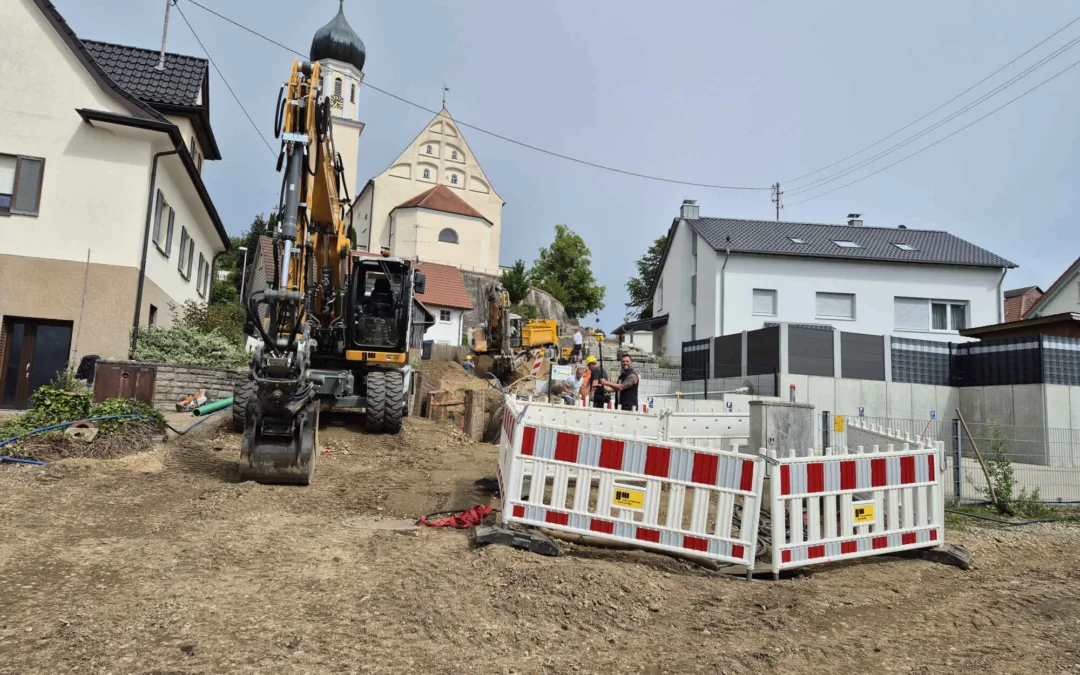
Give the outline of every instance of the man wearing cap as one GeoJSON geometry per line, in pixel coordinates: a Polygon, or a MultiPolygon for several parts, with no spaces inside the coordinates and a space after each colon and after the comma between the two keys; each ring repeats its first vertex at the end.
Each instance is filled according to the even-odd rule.
{"type": "Polygon", "coordinates": [[[601,381],[602,386],[613,388],[617,393],[617,406],[620,410],[631,411],[636,410],[638,405],[637,398],[639,379],[632,366],[632,360],[629,354],[624,354],[621,358],[621,371],[617,383],[613,383],[606,380],[601,381]]]}
{"type": "Polygon", "coordinates": [[[475,366],[472,355],[467,355],[463,364],[462,364],[464,369],[468,374],[472,375],[474,371],[475,366]]]}
{"type": "Polygon", "coordinates": [[[606,373],[595,357],[590,355],[586,360],[586,364],[589,369],[589,378],[590,398],[594,408],[604,408],[610,400],[610,394],[603,384],[606,380],[606,373]]]}

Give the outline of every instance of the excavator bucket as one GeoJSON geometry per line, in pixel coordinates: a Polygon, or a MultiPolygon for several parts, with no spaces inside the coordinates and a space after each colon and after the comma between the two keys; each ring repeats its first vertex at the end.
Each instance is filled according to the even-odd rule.
{"type": "Polygon", "coordinates": [[[319,400],[309,403],[293,417],[290,424],[263,418],[252,405],[244,431],[239,469],[241,481],[250,480],[265,484],[310,485],[318,452],[319,400]]]}

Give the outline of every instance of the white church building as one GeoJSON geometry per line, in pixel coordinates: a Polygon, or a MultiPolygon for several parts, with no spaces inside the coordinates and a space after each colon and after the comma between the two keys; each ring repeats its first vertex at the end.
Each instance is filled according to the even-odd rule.
{"type": "Polygon", "coordinates": [[[503,201],[498,195],[445,106],[423,129],[385,171],[367,181],[361,189],[356,177],[360,137],[365,125],[359,120],[359,90],[364,77],[365,48],[339,8],[337,16],[314,35],[310,53],[311,60],[320,62],[324,91],[329,93],[334,117],[334,143],[341,157],[350,194],[355,196],[351,211],[351,223],[356,234],[355,249],[376,253],[386,246],[392,255],[498,275],[503,201]]]}

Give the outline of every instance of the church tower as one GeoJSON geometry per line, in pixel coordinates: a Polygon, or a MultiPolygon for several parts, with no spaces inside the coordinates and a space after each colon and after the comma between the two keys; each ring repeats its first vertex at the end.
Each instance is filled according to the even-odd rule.
{"type": "Polygon", "coordinates": [[[359,118],[359,90],[364,77],[363,69],[366,58],[365,45],[352,28],[344,15],[343,0],[339,0],[339,8],[335,17],[315,33],[310,49],[309,55],[310,61],[319,63],[323,96],[330,96],[334,130],[334,143],[344,166],[345,185],[350,196],[355,198],[357,191],[357,172],[359,141],[364,125],[359,118]]]}

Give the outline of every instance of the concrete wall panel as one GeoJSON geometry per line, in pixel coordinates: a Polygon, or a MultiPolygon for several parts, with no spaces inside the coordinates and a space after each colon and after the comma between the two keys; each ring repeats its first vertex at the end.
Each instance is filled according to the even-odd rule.
{"type": "Polygon", "coordinates": [[[865,416],[870,417],[888,417],[888,383],[884,382],[868,380],[860,380],[861,398],[861,404],[865,410],[865,416]]]}
{"type": "Polygon", "coordinates": [[[809,402],[815,405],[818,413],[825,410],[836,412],[836,408],[835,385],[836,379],[829,377],[809,376],[809,402]]]}
{"type": "Polygon", "coordinates": [[[959,396],[961,412],[966,422],[971,423],[980,423],[985,421],[984,406],[985,393],[983,387],[967,387],[959,389],[959,396]]]}
{"type": "MultiPolygon", "coordinates": [[[[1044,385],[1012,385],[1012,422],[1007,422],[1003,419],[998,420],[1003,424],[1012,424],[1023,427],[1040,427],[1046,425],[1046,413],[1044,409],[1043,390],[1044,385]]],[[[1006,389],[1009,387],[987,387],[988,390],[1006,389]]]]}
{"type": "Polygon", "coordinates": [[[1069,387],[1070,393],[1071,424],[1070,428],[1080,430],[1080,387],[1069,387]]]}
{"type": "Polygon", "coordinates": [[[1080,388],[1071,387],[1064,385],[1049,385],[1044,385],[1045,389],[1046,415],[1046,426],[1050,428],[1071,428],[1073,416],[1071,394],[1072,389],[1080,390],[1080,388]]]}
{"type": "Polygon", "coordinates": [[[937,419],[939,422],[956,419],[956,409],[960,407],[960,389],[952,387],[940,386],[935,386],[937,406],[937,419]]]}
{"type": "Polygon", "coordinates": [[[862,400],[862,379],[835,379],[835,412],[839,414],[857,416],[860,406],[866,407],[862,400]]]}
{"type": "Polygon", "coordinates": [[[912,410],[911,400],[912,392],[912,385],[908,383],[894,383],[887,383],[887,417],[901,419],[910,419],[912,410]]]}
{"type": "Polygon", "coordinates": [[[918,420],[930,420],[932,410],[937,411],[937,389],[934,385],[916,384],[911,384],[912,395],[911,410],[911,419],[918,420]]]}

